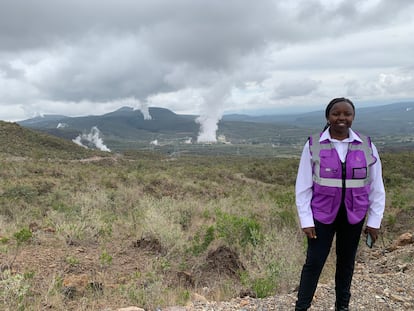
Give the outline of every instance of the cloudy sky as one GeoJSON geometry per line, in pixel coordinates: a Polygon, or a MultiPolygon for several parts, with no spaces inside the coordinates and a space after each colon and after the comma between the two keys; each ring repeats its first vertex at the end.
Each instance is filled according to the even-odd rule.
{"type": "Polygon", "coordinates": [[[207,0],[0,0],[0,119],[10,121],[20,120],[43,114],[60,114],[71,116],[102,114],[126,106],[137,108],[164,107],[179,113],[197,114],[206,118],[217,119],[226,112],[275,111],[281,113],[292,109],[311,110],[323,109],[331,98],[342,96],[350,97],[357,106],[414,99],[414,1],[410,0],[207,0]]]}

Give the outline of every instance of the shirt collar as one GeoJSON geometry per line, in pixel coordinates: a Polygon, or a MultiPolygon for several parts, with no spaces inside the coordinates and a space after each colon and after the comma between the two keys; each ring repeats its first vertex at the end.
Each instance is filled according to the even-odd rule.
{"type": "MultiPolygon", "coordinates": [[[[352,142],[356,140],[357,141],[362,142],[362,140],[350,127],[349,130],[349,137],[341,141],[344,142],[352,142]]],[[[338,141],[338,140],[331,138],[329,128],[325,130],[320,137],[319,142],[326,140],[328,140],[334,142],[338,141]]]]}

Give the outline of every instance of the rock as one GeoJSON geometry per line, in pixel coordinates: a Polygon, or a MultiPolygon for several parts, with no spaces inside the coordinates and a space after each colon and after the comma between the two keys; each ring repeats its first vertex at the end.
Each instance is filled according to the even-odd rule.
{"type": "Polygon", "coordinates": [[[242,299],[240,302],[240,307],[244,307],[250,304],[250,301],[247,299],[242,299]]]}
{"type": "Polygon", "coordinates": [[[412,234],[407,232],[407,233],[400,235],[395,244],[398,246],[404,246],[410,244],[414,242],[412,234]]]}
{"type": "Polygon", "coordinates": [[[39,230],[40,228],[40,226],[35,222],[31,222],[29,225],[29,229],[31,232],[35,232],[39,230]]]}
{"type": "Polygon", "coordinates": [[[194,281],[193,277],[190,272],[184,271],[178,271],[177,274],[178,279],[179,279],[181,284],[186,287],[194,287],[194,281]]]}
{"type": "Polygon", "coordinates": [[[62,293],[67,297],[72,299],[75,295],[85,293],[83,292],[87,289],[89,282],[89,276],[85,274],[80,274],[82,275],[69,275],[65,277],[62,284],[63,288],[62,289],[62,293]]]}
{"type": "Polygon", "coordinates": [[[195,302],[203,302],[205,303],[209,301],[203,296],[196,293],[192,293],[191,298],[192,301],[195,302]]]}
{"type": "Polygon", "coordinates": [[[400,272],[405,272],[408,268],[409,270],[408,264],[400,264],[402,265],[397,265],[397,271],[400,272]]]}
{"type": "Polygon", "coordinates": [[[390,297],[392,300],[399,302],[406,302],[406,298],[403,297],[399,295],[393,294],[391,294],[390,297]]]}
{"type": "Polygon", "coordinates": [[[48,228],[44,228],[43,231],[49,233],[55,233],[56,231],[56,229],[51,227],[46,227],[48,228]]]}

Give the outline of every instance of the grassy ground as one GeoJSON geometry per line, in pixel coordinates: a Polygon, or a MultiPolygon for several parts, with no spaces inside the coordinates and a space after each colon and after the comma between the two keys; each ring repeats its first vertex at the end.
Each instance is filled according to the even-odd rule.
{"type": "MultiPolygon", "coordinates": [[[[294,188],[298,159],[278,157],[265,158],[222,156],[192,156],[168,157],[155,153],[129,152],[122,156],[94,157],[80,159],[78,155],[69,157],[19,157],[4,153],[0,158],[0,310],[97,310],[109,307],[136,305],[153,310],[159,306],[184,305],[195,292],[213,300],[222,300],[242,294],[263,297],[290,290],[297,285],[306,245],[297,223],[294,201],[294,188]]],[[[383,229],[383,243],[388,243],[398,234],[413,227],[414,205],[414,153],[383,153],[384,178],[387,189],[387,207],[383,229]]],[[[329,262],[323,277],[329,277],[332,270],[329,262]]]]}

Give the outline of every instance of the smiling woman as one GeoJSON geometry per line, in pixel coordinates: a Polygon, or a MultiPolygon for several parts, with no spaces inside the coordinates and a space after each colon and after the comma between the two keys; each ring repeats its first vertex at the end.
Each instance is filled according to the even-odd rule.
{"type": "Polygon", "coordinates": [[[355,108],[353,103],[349,99],[343,98],[334,98],[328,105],[325,111],[325,116],[327,120],[327,124],[325,130],[330,126],[331,137],[340,140],[342,140],[349,136],[348,129],[351,128],[355,115],[355,108]]]}
{"type": "Polygon", "coordinates": [[[371,142],[370,138],[354,132],[351,128],[355,115],[355,106],[348,98],[335,98],[327,105],[325,113],[327,124],[323,132],[312,135],[305,145],[301,158],[296,183],[296,203],[302,229],[308,240],[307,258],[302,271],[295,311],[307,310],[311,304],[321,272],[330,250],[335,234],[336,236],[336,253],[337,257],[335,281],[335,291],[336,295],[335,310],[347,311],[351,295],[350,291],[354,268],[355,257],[366,216],[368,215],[365,231],[372,239],[373,244],[377,238],[385,207],[385,192],[382,177],[382,171],[380,159],[376,148],[371,142]]]}

